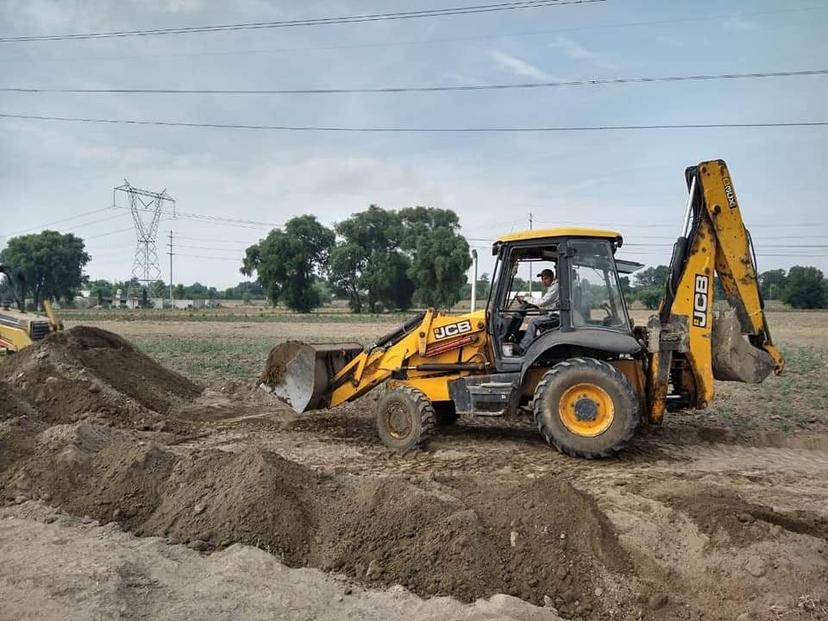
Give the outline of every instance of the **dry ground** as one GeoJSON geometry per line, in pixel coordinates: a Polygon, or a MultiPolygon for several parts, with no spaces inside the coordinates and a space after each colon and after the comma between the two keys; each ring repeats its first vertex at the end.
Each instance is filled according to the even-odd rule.
{"type": "MultiPolygon", "coordinates": [[[[292,618],[337,618],[335,604],[347,589],[368,595],[341,611],[355,617],[395,618],[400,610],[440,615],[412,595],[359,590],[401,584],[422,597],[450,595],[468,602],[500,592],[553,608],[567,619],[828,619],[828,330],[824,313],[771,313],[771,328],[788,361],[788,373],[758,386],[720,385],[714,406],[704,412],[673,414],[663,427],[648,430],[619,458],[594,462],[574,460],[553,452],[532,429],[495,429],[460,425],[439,430],[428,450],[399,455],[383,447],[373,431],[372,398],[335,410],[296,417],[230,378],[249,379],[259,371],[270,346],[288,338],[368,342],[388,330],[388,323],[272,321],[108,321],[95,324],[125,336],[165,365],[213,386],[195,401],[170,410],[167,430],[131,419],[131,426],[88,416],[41,433],[35,445],[50,448],[5,482],[4,492],[24,504],[4,509],[0,530],[0,595],[24,615],[27,591],[45,599],[54,610],[73,611],[76,619],[94,617],[89,610],[129,610],[123,616],[153,616],[167,601],[197,617],[199,596],[225,619],[249,605],[252,617],[281,612],[292,618]],[[296,592],[294,572],[237,543],[251,544],[272,552],[291,566],[311,566],[346,577],[354,586],[333,587],[319,574],[296,592]],[[55,516],[29,498],[120,526],[99,527],[55,516]],[[306,601],[301,607],[260,591],[275,584],[306,601]],[[49,475],[56,465],[84,475],[71,486],[49,475]],[[258,585],[233,594],[220,590],[224,580],[258,585]],[[192,579],[171,579],[175,566],[192,573],[192,579]],[[121,530],[165,539],[136,539],[121,530]],[[184,545],[213,555],[204,557],[180,547],[184,545]],[[273,571],[273,581],[262,581],[261,571],[273,571]],[[160,554],[165,570],[151,570],[160,554]]],[[[492,610],[492,602],[469,609],[445,603],[445,618],[529,618],[531,608],[492,610]]]]}

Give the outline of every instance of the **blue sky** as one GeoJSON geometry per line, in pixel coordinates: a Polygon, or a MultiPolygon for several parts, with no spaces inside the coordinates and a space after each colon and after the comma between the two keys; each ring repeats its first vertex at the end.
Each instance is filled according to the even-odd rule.
{"type": "MultiPolygon", "coordinates": [[[[489,268],[488,241],[500,233],[527,228],[530,211],[537,226],[577,224],[609,226],[622,231],[628,244],[620,255],[650,264],[666,263],[685,208],[684,168],[703,159],[723,158],[729,162],[745,219],[756,240],[760,270],[810,263],[828,272],[828,128],[711,129],[535,134],[294,134],[258,131],[117,126],[0,119],[0,236],[108,206],[113,188],[127,178],[135,186],[170,192],[182,212],[277,223],[307,212],[329,225],[374,203],[390,208],[425,205],[457,210],[465,233],[482,253],[482,270],[489,268]]],[[[688,1],[610,0],[596,3],[453,17],[303,28],[86,41],[0,43],[0,82],[4,86],[86,88],[323,88],[474,84],[819,69],[828,68],[828,4],[822,0],[688,1]]],[[[232,123],[409,127],[598,125],[828,120],[828,76],[579,87],[463,93],[246,96],[0,94],[0,113],[232,123]]],[[[319,17],[442,7],[447,3],[414,0],[288,1],[241,0],[233,3],[186,0],[52,2],[32,0],[0,4],[0,33],[4,36],[132,29],[319,17]]],[[[174,280],[228,286],[240,280],[238,259],[268,228],[221,225],[182,218],[161,223],[163,235],[172,229],[180,240],[174,280]]],[[[88,238],[90,276],[123,279],[131,274],[134,244],[128,212],[113,209],[53,226],[88,238]]],[[[167,258],[162,254],[162,276],[167,279],[167,258]]]]}

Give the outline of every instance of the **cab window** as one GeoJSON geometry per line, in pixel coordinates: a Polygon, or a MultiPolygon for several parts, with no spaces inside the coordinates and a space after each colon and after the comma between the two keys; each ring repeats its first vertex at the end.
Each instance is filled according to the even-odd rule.
{"type": "Polygon", "coordinates": [[[570,247],[574,252],[570,261],[570,289],[573,327],[602,327],[626,331],[630,330],[610,243],[604,240],[571,240],[570,247]]]}

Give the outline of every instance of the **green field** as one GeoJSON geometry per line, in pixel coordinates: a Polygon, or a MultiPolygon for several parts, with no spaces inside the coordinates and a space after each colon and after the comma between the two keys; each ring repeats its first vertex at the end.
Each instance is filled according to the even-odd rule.
{"type": "MultiPolygon", "coordinates": [[[[300,315],[272,309],[256,312],[223,309],[199,311],[94,311],[62,313],[68,326],[79,324],[96,325],[123,335],[160,363],[206,385],[228,381],[252,381],[261,373],[268,353],[274,345],[289,339],[326,343],[344,341],[368,344],[411,315],[354,315],[344,312],[319,313],[300,315]]],[[[768,429],[788,432],[796,430],[828,431],[828,316],[825,311],[799,312],[768,312],[768,320],[776,342],[781,348],[787,362],[783,376],[772,376],[759,385],[718,382],[716,399],[707,410],[682,412],[669,415],[674,420],[697,420],[706,425],[731,427],[740,430],[768,429]]],[[[632,314],[637,323],[644,323],[649,312],[636,310],[632,314]]]]}

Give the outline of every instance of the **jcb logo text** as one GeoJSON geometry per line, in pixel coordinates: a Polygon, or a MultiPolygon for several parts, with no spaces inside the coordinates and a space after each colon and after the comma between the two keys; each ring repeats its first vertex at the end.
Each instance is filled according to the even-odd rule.
{"type": "Polygon", "coordinates": [[[693,313],[693,325],[697,327],[707,327],[708,305],[709,276],[697,274],[695,277],[695,283],[693,313]]]}
{"type": "Polygon", "coordinates": [[[456,323],[438,327],[434,329],[434,334],[435,340],[441,340],[450,337],[459,335],[471,331],[472,327],[469,320],[464,320],[456,323]]]}
{"type": "Polygon", "coordinates": [[[737,205],[735,193],[728,179],[725,179],[724,189],[729,206],[732,209],[736,207],[737,205]]]}

